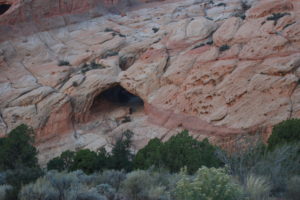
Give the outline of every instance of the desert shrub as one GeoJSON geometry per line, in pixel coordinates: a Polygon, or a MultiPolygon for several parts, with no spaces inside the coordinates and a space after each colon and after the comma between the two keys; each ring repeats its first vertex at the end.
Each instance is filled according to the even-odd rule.
{"type": "Polygon", "coordinates": [[[171,137],[168,141],[164,143],[161,149],[162,159],[164,166],[172,172],[178,172],[182,167],[186,166],[189,173],[193,173],[202,166],[213,167],[218,167],[222,165],[222,162],[216,157],[215,152],[217,148],[209,143],[209,142],[206,138],[202,141],[198,141],[190,136],[189,137],[188,131],[183,131],[176,135],[171,137]]]}
{"type": "Polygon", "coordinates": [[[33,146],[34,140],[34,135],[33,130],[26,125],[22,124],[10,132],[7,137],[0,138],[0,171],[9,170],[25,167],[30,167],[34,168],[38,167],[37,158],[37,149],[33,146]]]}
{"type": "Polygon", "coordinates": [[[262,160],[264,155],[266,152],[266,146],[261,142],[261,138],[258,134],[253,137],[242,137],[237,139],[235,145],[234,143],[235,149],[235,151],[229,153],[221,150],[219,149],[217,150],[217,154],[218,158],[224,162],[228,170],[231,175],[237,176],[242,183],[245,183],[246,178],[251,174],[254,166],[262,160]]]}
{"type": "Polygon", "coordinates": [[[219,7],[224,6],[222,7],[226,7],[226,3],[219,3],[215,6],[219,7]]]}
{"type": "Polygon", "coordinates": [[[121,198],[121,196],[117,193],[116,189],[111,186],[112,185],[106,184],[101,184],[96,187],[99,194],[103,195],[104,196],[109,200],[116,200],[121,198]]]}
{"type": "Polygon", "coordinates": [[[121,186],[121,190],[124,195],[129,199],[136,200],[152,200],[165,199],[169,199],[169,195],[166,189],[166,186],[162,185],[157,177],[157,174],[150,173],[149,171],[139,170],[128,173],[126,178],[123,182],[121,186]]]}
{"type": "Polygon", "coordinates": [[[117,56],[119,54],[117,53],[119,52],[110,50],[106,52],[100,57],[103,59],[114,56],[117,56]]]}
{"type": "Polygon", "coordinates": [[[4,185],[6,182],[6,173],[4,172],[0,172],[0,185],[4,185]]]}
{"type": "Polygon", "coordinates": [[[63,60],[59,60],[57,65],[60,66],[70,66],[70,65],[69,61],[63,60]]]}
{"type": "Polygon", "coordinates": [[[89,72],[87,71],[98,69],[102,69],[106,67],[100,64],[95,63],[95,61],[93,61],[89,64],[84,64],[81,69],[81,72],[84,73],[89,72]]]}
{"type": "Polygon", "coordinates": [[[48,180],[44,178],[40,178],[34,183],[29,184],[23,187],[22,188],[19,195],[19,199],[22,200],[34,200],[32,199],[41,200],[55,200],[59,199],[59,194],[58,190],[56,190],[48,180]]]}
{"type": "Polygon", "coordinates": [[[290,145],[286,144],[278,147],[272,151],[265,153],[259,162],[258,162],[251,168],[251,172],[258,175],[268,177],[272,185],[272,193],[277,196],[282,195],[286,190],[287,182],[289,178],[295,175],[300,175],[300,155],[299,157],[300,145],[298,144],[290,145]]]}
{"type": "Polygon", "coordinates": [[[226,51],[226,50],[230,49],[230,46],[226,45],[222,45],[219,49],[220,52],[226,51]]]}
{"type": "Polygon", "coordinates": [[[60,200],[106,200],[106,198],[97,192],[96,188],[94,188],[89,184],[91,176],[86,175],[81,171],[77,171],[69,173],[60,173],[56,171],[49,171],[45,176],[40,178],[35,182],[28,185],[23,186],[19,196],[20,196],[21,200],[33,199],[50,200],[54,199],[55,200],[59,199],[60,200]]]}
{"type": "Polygon", "coordinates": [[[272,133],[268,140],[269,149],[273,150],[276,146],[281,145],[288,143],[291,143],[300,142],[300,119],[290,119],[285,121],[284,121],[274,126],[272,133]]]}
{"type": "Polygon", "coordinates": [[[274,25],[277,25],[278,20],[283,17],[287,15],[290,15],[290,13],[272,13],[272,16],[267,17],[267,20],[272,21],[274,21],[274,25]]]}
{"type": "Polygon", "coordinates": [[[12,186],[8,185],[0,185],[0,200],[5,200],[7,191],[11,190],[12,188],[12,186]]]}
{"type": "Polygon", "coordinates": [[[123,170],[128,171],[132,170],[132,163],[133,155],[131,152],[130,147],[132,143],[132,138],[133,134],[134,133],[129,130],[126,130],[126,131],[122,133],[122,135],[116,142],[113,147],[111,152],[111,156],[109,158],[109,168],[112,169],[120,170],[125,169],[123,170]]]}
{"type": "Polygon", "coordinates": [[[263,177],[261,177],[254,175],[249,175],[246,180],[245,185],[245,191],[247,196],[249,200],[268,200],[269,198],[270,193],[271,189],[271,185],[267,179],[263,177]]]}
{"type": "Polygon", "coordinates": [[[137,170],[127,174],[126,180],[124,181],[123,182],[121,186],[122,192],[130,199],[135,200],[139,200],[146,199],[147,193],[149,190],[150,180],[151,182],[152,178],[147,171],[137,170]]]}
{"type": "Polygon", "coordinates": [[[267,149],[267,147],[259,142],[259,138],[252,140],[238,140],[239,146],[237,146],[236,151],[229,154],[222,151],[218,152],[218,156],[225,164],[229,170],[231,174],[238,177],[241,182],[245,185],[247,177],[252,174],[259,177],[266,177],[270,181],[271,185],[271,195],[280,197],[285,194],[288,179],[295,175],[300,174],[300,155],[299,157],[300,145],[298,144],[287,144],[276,147],[271,151],[267,149]]]}
{"type": "Polygon", "coordinates": [[[290,178],[287,184],[287,195],[288,199],[293,200],[298,200],[300,196],[300,192],[299,188],[300,184],[300,176],[298,175],[299,176],[294,176],[290,178]]]}
{"type": "Polygon", "coordinates": [[[247,0],[242,0],[241,3],[242,10],[245,12],[246,11],[251,8],[251,5],[248,4],[247,0]]]}
{"type": "Polygon", "coordinates": [[[121,184],[124,179],[125,181],[126,175],[125,173],[122,169],[121,171],[115,170],[105,170],[101,175],[99,178],[98,183],[103,184],[107,184],[111,186],[117,190],[118,191],[121,184]]]}
{"type": "Polygon", "coordinates": [[[21,187],[23,185],[33,182],[38,178],[43,175],[43,171],[39,168],[27,168],[23,167],[25,168],[20,168],[12,170],[8,170],[4,173],[6,173],[5,183],[11,185],[12,187],[12,189],[7,191],[6,198],[8,200],[13,200],[17,199],[18,194],[21,187]]]}
{"type": "Polygon", "coordinates": [[[61,199],[64,200],[107,200],[107,198],[97,192],[96,189],[89,189],[82,186],[78,186],[74,187],[74,186],[67,191],[66,192],[65,199],[61,199]]]}
{"type": "Polygon", "coordinates": [[[221,169],[202,167],[196,172],[194,176],[190,176],[186,175],[186,170],[181,173],[181,179],[178,181],[175,193],[177,200],[226,200],[242,199],[242,191],[240,187],[232,181],[232,177],[225,173],[225,169],[221,169]]]}

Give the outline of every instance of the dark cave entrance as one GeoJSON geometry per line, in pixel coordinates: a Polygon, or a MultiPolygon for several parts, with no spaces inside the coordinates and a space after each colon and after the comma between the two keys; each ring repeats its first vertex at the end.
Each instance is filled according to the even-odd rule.
{"type": "Polygon", "coordinates": [[[133,94],[132,94],[119,85],[118,85],[104,91],[94,98],[94,101],[89,112],[93,115],[104,112],[108,113],[114,110],[119,109],[125,109],[127,110],[129,115],[130,115],[138,111],[142,108],[144,107],[144,105],[143,100],[139,97],[133,94]]]}
{"type": "Polygon", "coordinates": [[[0,4],[0,15],[4,14],[11,6],[10,4],[0,4]]]}

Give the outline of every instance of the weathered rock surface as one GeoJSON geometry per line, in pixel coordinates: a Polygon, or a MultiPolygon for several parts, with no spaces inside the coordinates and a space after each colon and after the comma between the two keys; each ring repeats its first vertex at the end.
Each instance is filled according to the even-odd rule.
{"type": "MultiPolygon", "coordinates": [[[[55,3],[42,3],[49,6],[53,5],[48,14],[50,18],[44,18],[45,10],[38,11],[34,17],[49,20],[49,24],[59,28],[49,30],[5,40],[0,45],[0,135],[4,135],[21,123],[26,123],[36,130],[41,163],[67,149],[86,148],[96,149],[105,145],[109,150],[115,139],[125,130],[130,129],[136,133],[134,140],[135,149],[141,148],[150,138],[157,137],[165,139],[183,129],[189,129],[194,137],[200,139],[207,137],[214,143],[224,146],[236,137],[261,128],[268,128],[285,119],[300,117],[300,36],[299,32],[300,16],[300,2],[292,0],[275,0],[247,1],[252,7],[247,11],[240,0],[213,1],[199,0],[188,0],[176,2],[166,1],[134,9],[121,16],[110,14],[99,17],[90,13],[97,11],[98,1],[72,1],[74,7],[68,11],[68,3],[58,9],[55,3]],[[102,92],[119,85],[143,100],[144,107],[123,106],[103,100],[102,92]],[[61,25],[52,24],[53,19],[58,24],[61,17],[65,19],[61,25]],[[69,19],[73,23],[65,23],[69,19]],[[86,4],[92,2],[96,4],[86,4]]],[[[15,7],[0,16],[1,33],[10,33],[3,24],[23,26],[27,17],[13,18],[12,14],[25,7],[15,7]]],[[[33,1],[36,6],[39,1],[33,1]]]]}

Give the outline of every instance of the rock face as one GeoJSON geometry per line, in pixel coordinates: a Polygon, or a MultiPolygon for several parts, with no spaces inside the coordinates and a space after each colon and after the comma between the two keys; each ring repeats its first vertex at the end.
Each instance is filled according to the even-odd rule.
{"type": "MultiPolygon", "coordinates": [[[[48,13],[41,10],[36,14],[38,18],[57,21],[53,24],[50,20],[49,25],[61,27],[31,34],[4,41],[0,45],[0,134],[4,135],[21,123],[26,123],[36,130],[41,163],[67,149],[86,148],[96,149],[105,146],[109,149],[117,137],[126,129],[131,129],[134,133],[134,148],[139,149],[155,136],[165,140],[182,129],[187,129],[198,139],[208,138],[213,142],[225,147],[238,136],[263,128],[267,130],[278,122],[290,118],[300,118],[300,2],[292,0],[271,0],[251,1],[229,0],[223,1],[187,0],[175,2],[169,1],[145,4],[122,15],[107,14],[100,17],[90,15],[92,11],[98,11],[105,8],[95,6],[98,1],[73,1],[71,11],[67,13],[68,3],[57,10],[54,3],[33,1],[27,4],[53,6],[48,13]],[[135,99],[130,99],[126,105],[115,103],[106,98],[103,92],[116,86],[120,86],[143,100],[144,106],[134,103],[135,99]],[[55,18],[69,18],[75,19],[72,23],[56,24],[61,22],[55,18]],[[90,17],[84,17],[88,12],[90,17]],[[77,11],[82,14],[74,15],[77,11]],[[45,18],[46,14],[52,17],[45,18]],[[91,2],[95,4],[85,4],[91,2]]],[[[28,18],[13,18],[13,13],[26,8],[21,1],[0,16],[1,37],[11,31],[3,26],[20,27],[28,18]]],[[[120,101],[124,101],[124,93],[113,91],[120,101]]],[[[267,131],[263,135],[269,136],[267,131]]]]}

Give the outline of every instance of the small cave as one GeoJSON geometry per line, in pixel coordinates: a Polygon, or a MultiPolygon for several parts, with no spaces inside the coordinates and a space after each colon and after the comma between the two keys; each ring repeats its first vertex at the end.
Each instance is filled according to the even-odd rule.
{"type": "Polygon", "coordinates": [[[0,15],[4,14],[11,6],[10,4],[0,4],[0,15]]]}
{"type": "Polygon", "coordinates": [[[119,85],[118,85],[104,91],[95,97],[92,105],[90,109],[90,114],[92,118],[100,119],[101,117],[106,118],[121,118],[117,120],[128,122],[131,121],[131,117],[138,114],[142,112],[143,113],[144,104],[142,99],[136,95],[132,94],[119,85]]]}

